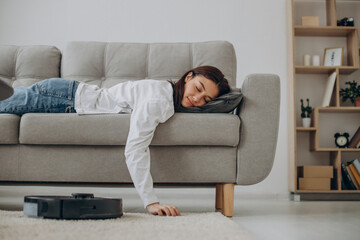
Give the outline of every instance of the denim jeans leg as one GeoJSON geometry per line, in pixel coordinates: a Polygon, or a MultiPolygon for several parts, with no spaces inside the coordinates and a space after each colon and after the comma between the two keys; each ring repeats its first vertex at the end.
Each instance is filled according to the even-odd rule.
{"type": "Polygon", "coordinates": [[[74,100],[76,89],[78,85],[76,81],[58,78],[44,80],[26,88],[24,87],[19,87],[14,90],[14,94],[9,98],[3,101],[0,101],[0,113],[11,113],[19,115],[22,115],[26,113],[43,112],[60,113],[71,112],[75,112],[74,107],[74,100]]]}
{"type": "Polygon", "coordinates": [[[29,87],[19,87],[14,89],[14,92],[12,96],[2,101],[0,101],[0,113],[10,113],[14,114],[21,115],[27,112],[31,112],[32,109],[36,108],[35,106],[38,99],[38,91],[36,86],[34,85],[33,85],[29,87]]]}
{"type": "Polygon", "coordinates": [[[64,79],[58,78],[54,78],[43,81],[38,84],[39,91],[42,96],[40,103],[39,101],[39,106],[48,110],[45,112],[60,113],[71,112],[75,112],[74,107],[74,102],[75,94],[77,87],[79,83],[75,81],[71,80],[64,79]]]}

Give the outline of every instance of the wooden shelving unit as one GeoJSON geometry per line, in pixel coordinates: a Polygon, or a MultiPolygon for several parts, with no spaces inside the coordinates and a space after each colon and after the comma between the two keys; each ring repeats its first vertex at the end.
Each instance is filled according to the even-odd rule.
{"type": "MultiPolygon", "coordinates": [[[[336,0],[324,0],[322,8],[325,25],[313,27],[301,26],[299,19],[303,16],[313,16],[314,8],[309,13],[296,11],[297,0],[288,0],[288,101],[289,163],[289,191],[299,197],[306,196],[311,196],[316,200],[340,200],[355,199],[360,200],[360,190],[342,190],[341,163],[348,161],[354,156],[360,159],[360,149],[352,148],[337,148],[334,143],[333,133],[343,131],[347,129],[356,129],[360,124],[360,107],[345,105],[341,102],[339,91],[348,77],[360,73],[359,58],[360,51],[359,36],[359,26],[351,27],[338,27],[337,4],[336,0]],[[322,66],[322,61],[320,66],[302,66],[300,47],[304,49],[305,54],[314,49],[310,39],[320,40],[324,45],[324,49],[335,39],[343,39],[344,54],[347,65],[334,67],[322,66]],[[334,167],[334,175],[331,186],[331,190],[327,191],[315,190],[299,190],[297,167],[303,165],[325,165],[334,167]],[[323,93],[320,84],[326,85],[324,80],[333,72],[337,72],[337,76],[331,102],[330,107],[320,107],[320,97],[323,93]],[[305,99],[310,94],[310,102],[315,99],[310,105],[314,107],[311,127],[302,127],[300,121],[300,109],[299,98],[305,99]],[[328,123],[331,127],[327,128],[326,121],[331,121],[333,115],[344,119],[352,124],[328,123]],[[324,144],[324,138],[328,140],[324,144]],[[296,39],[300,37],[300,42],[296,39]]],[[[314,6],[319,7],[319,1],[314,1],[314,6]]],[[[306,1],[309,7],[313,2],[306,1]]],[[[357,6],[360,7],[360,3],[354,2],[357,6]]],[[[306,8],[302,7],[302,11],[306,8]]],[[[336,45],[333,47],[341,47],[336,45]]]]}

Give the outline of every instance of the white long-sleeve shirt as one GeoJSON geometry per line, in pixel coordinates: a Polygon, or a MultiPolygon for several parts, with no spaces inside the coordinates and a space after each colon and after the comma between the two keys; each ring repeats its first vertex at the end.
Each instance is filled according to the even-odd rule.
{"type": "Polygon", "coordinates": [[[125,149],[126,164],[136,189],[142,200],[145,208],[149,204],[159,201],[153,188],[153,182],[150,170],[150,156],[149,145],[151,142],[157,125],[166,121],[174,114],[173,95],[173,89],[169,82],[161,80],[141,80],[139,81],[130,81],[118,84],[110,88],[100,88],[94,85],[80,83],[75,95],[75,109],[78,114],[96,114],[119,113],[131,113],[130,124],[130,129],[125,149]]]}

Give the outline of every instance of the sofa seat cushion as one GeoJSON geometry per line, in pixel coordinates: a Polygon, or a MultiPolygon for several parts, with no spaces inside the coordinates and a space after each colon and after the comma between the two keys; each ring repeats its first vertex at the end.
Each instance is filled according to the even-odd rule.
{"type": "Polygon", "coordinates": [[[19,131],[20,117],[16,115],[12,114],[0,114],[0,144],[18,144],[19,142],[18,137],[19,131]]]}
{"type": "MultiPolygon", "coordinates": [[[[37,144],[76,145],[125,145],[129,131],[130,121],[130,114],[83,115],[72,114],[30,113],[22,115],[20,126],[20,135],[19,140],[21,144],[37,144]]],[[[216,114],[212,113],[204,113],[200,114],[192,113],[177,113],[166,122],[158,125],[153,139],[151,145],[164,146],[175,145],[187,145],[191,146],[196,145],[230,146],[235,147],[239,144],[240,121],[238,115],[221,113],[216,114]]]]}

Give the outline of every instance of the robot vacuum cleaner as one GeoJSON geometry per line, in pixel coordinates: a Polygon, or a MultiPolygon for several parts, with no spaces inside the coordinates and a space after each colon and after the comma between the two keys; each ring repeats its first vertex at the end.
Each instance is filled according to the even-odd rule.
{"type": "Polygon", "coordinates": [[[24,214],[30,217],[37,217],[57,219],[102,219],[117,218],[123,216],[122,205],[122,199],[110,198],[99,198],[90,193],[73,193],[72,196],[24,196],[24,205],[23,210],[24,214]]]}

